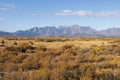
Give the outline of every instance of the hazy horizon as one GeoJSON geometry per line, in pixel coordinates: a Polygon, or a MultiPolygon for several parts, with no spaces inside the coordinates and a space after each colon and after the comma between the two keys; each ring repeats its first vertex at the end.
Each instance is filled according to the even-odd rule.
{"type": "Polygon", "coordinates": [[[49,0],[51,1],[45,0],[6,0],[0,0],[0,31],[5,31],[14,32],[18,30],[24,30],[37,26],[37,27],[50,26],[70,25],[77,24],[75,25],[85,26],[89,26],[95,29],[100,30],[115,27],[120,27],[120,4],[119,6],[120,1],[118,0],[78,0],[80,1],[76,0],[49,0]]]}

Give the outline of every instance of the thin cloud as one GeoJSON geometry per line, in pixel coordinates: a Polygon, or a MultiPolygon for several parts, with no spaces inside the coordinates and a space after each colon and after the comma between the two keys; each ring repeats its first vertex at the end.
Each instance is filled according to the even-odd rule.
{"type": "Polygon", "coordinates": [[[6,10],[8,8],[2,7],[1,6],[0,10],[6,10]]]}
{"type": "Polygon", "coordinates": [[[6,20],[4,18],[0,18],[0,22],[4,22],[6,20]]]}
{"type": "Polygon", "coordinates": [[[4,3],[0,3],[0,10],[5,10],[9,9],[16,8],[16,5],[14,4],[4,3]]]}
{"type": "Polygon", "coordinates": [[[14,4],[2,3],[1,4],[1,5],[7,8],[16,8],[16,5],[14,4]]]}
{"type": "Polygon", "coordinates": [[[32,16],[39,16],[41,14],[35,13],[29,13],[25,15],[32,16]]]}
{"type": "Polygon", "coordinates": [[[36,17],[37,16],[50,16],[54,14],[50,14],[46,13],[48,14],[44,13],[45,14],[41,13],[28,13],[24,15],[36,17]]]}
{"type": "Polygon", "coordinates": [[[61,16],[82,16],[95,17],[120,17],[120,11],[112,11],[114,12],[106,11],[97,12],[89,11],[81,11],[67,10],[63,10],[59,12],[54,15],[61,16]]]}

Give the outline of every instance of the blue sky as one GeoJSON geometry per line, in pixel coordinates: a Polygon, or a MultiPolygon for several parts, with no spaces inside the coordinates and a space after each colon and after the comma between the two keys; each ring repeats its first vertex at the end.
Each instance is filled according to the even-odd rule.
{"type": "Polygon", "coordinates": [[[120,27],[120,0],[0,0],[0,30],[14,32],[12,31],[23,30],[28,29],[36,26],[40,27],[47,26],[51,26],[68,25],[72,25],[77,24],[83,26],[91,26],[91,27],[99,30],[114,27],[120,27]]]}

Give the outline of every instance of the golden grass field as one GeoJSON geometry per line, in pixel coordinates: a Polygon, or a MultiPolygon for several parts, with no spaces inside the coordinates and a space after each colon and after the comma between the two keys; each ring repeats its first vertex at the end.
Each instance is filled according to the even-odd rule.
{"type": "MultiPolygon", "coordinates": [[[[11,46],[13,44],[14,44],[15,41],[18,43],[25,43],[23,42],[27,43],[32,42],[34,43],[34,46],[39,45],[44,45],[49,48],[57,48],[62,46],[66,44],[72,44],[79,47],[90,47],[92,45],[98,45],[99,46],[104,43],[106,45],[112,44],[111,43],[113,40],[113,38],[91,38],[91,36],[89,40],[89,38],[68,38],[70,37],[66,38],[59,38],[58,36],[58,41],[56,37],[55,38],[53,37],[52,39],[49,37],[50,38],[45,37],[41,38],[40,36],[40,38],[38,37],[34,39],[29,39],[28,41],[25,37],[23,38],[18,39],[20,40],[10,40],[9,36],[7,40],[4,41],[6,41],[6,45],[11,46]],[[53,40],[52,42],[48,40],[50,40],[50,39],[53,40]],[[44,41],[41,41],[41,39],[44,39],[44,41]],[[55,40],[57,41],[54,41],[55,40]]],[[[0,38],[1,41],[5,39],[4,38],[0,38]]]]}
{"type": "Polygon", "coordinates": [[[90,37],[0,37],[0,80],[120,80],[120,38],[110,38],[90,37]]]}

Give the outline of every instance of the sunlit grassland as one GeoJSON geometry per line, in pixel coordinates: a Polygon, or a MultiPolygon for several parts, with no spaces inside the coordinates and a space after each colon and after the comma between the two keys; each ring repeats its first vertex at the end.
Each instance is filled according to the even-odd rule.
{"type": "Polygon", "coordinates": [[[0,40],[0,80],[120,80],[120,38],[110,38],[90,37],[1,37],[0,40]]]}

